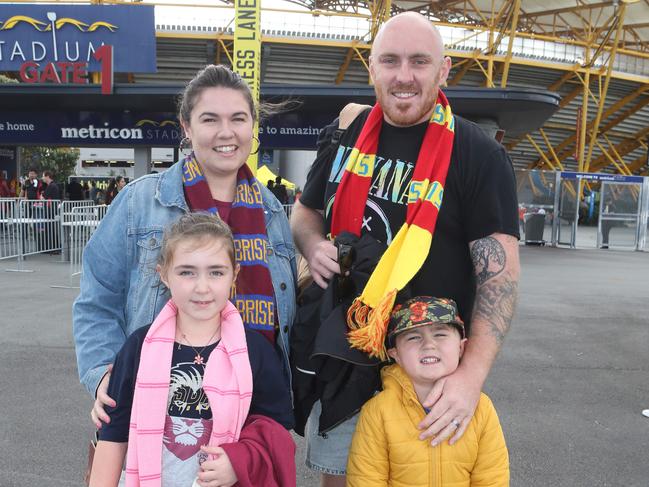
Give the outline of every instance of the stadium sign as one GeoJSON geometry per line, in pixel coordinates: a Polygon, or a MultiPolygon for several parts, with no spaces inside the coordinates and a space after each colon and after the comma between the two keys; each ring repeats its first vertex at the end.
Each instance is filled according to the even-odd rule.
{"type": "Polygon", "coordinates": [[[101,56],[97,54],[103,45],[113,46],[116,72],[156,72],[156,57],[154,7],[142,5],[55,5],[3,4],[0,8],[0,71],[19,71],[34,68],[33,64],[24,66],[27,62],[38,63],[47,80],[54,78],[54,71],[61,76],[63,68],[60,63],[87,63],[87,72],[97,72],[102,70],[101,56]]]}

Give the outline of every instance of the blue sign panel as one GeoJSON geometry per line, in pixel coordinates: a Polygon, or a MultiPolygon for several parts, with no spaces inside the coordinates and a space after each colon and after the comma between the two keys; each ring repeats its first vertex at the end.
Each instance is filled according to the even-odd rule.
{"type": "MultiPolygon", "coordinates": [[[[171,147],[178,146],[181,138],[181,129],[174,113],[145,113],[123,112],[106,113],[88,112],[0,112],[0,144],[31,145],[54,145],[80,147],[100,146],[109,147],[151,146],[156,147],[171,147]]],[[[320,130],[328,123],[335,118],[336,114],[286,113],[262,122],[259,128],[259,137],[262,149],[295,149],[314,150],[320,130]]]]}
{"type": "Polygon", "coordinates": [[[102,113],[87,112],[14,112],[0,115],[0,142],[21,145],[35,145],[94,146],[152,146],[161,147],[178,145],[181,138],[179,124],[173,114],[149,113],[134,114],[130,112],[102,113]]]}
{"type": "Polygon", "coordinates": [[[564,171],[560,173],[562,178],[571,180],[580,179],[592,181],[602,181],[624,183],[643,183],[643,177],[639,176],[630,176],[617,174],[597,173],[583,173],[567,171],[564,171]]]}
{"type": "Polygon", "coordinates": [[[113,45],[114,72],[156,72],[154,6],[96,5],[49,5],[1,4],[0,9],[0,71],[18,71],[23,63],[32,61],[43,64],[49,63],[88,62],[90,72],[100,71],[100,64],[92,56],[101,45],[113,45]]]}

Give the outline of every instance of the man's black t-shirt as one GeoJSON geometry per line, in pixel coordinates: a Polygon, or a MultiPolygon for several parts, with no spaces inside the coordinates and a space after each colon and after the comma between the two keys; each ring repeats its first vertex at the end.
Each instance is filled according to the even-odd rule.
{"type": "Polygon", "coordinates": [[[61,198],[61,194],[58,186],[53,180],[51,183],[47,185],[43,194],[44,199],[55,200],[60,200],[61,198]]]}
{"type": "Polygon", "coordinates": [[[43,185],[39,180],[35,179],[36,180],[27,179],[24,184],[25,195],[27,199],[32,200],[40,199],[41,194],[43,190],[43,185]]]}
{"type": "MultiPolygon", "coordinates": [[[[456,115],[453,149],[441,207],[429,255],[419,272],[410,283],[413,294],[452,298],[457,302],[461,316],[469,327],[475,292],[475,283],[468,243],[495,233],[503,233],[519,237],[515,177],[511,162],[503,147],[484,133],[478,126],[456,115]]],[[[384,122],[380,134],[375,167],[365,210],[361,232],[372,234],[377,240],[389,244],[405,221],[409,186],[419,150],[428,122],[405,128],[396,127],[384,122]]],[[[341,137],[339,147],[331,143],[332,135],[337,127],[337,121],[324,129],[318,143],[318,155],[311,168],[300,201],[304,206],[325,211],[326,229],[330,228],[334,197],[351,150],[368,114],[368,110],[356,118],[341,137]]]]}

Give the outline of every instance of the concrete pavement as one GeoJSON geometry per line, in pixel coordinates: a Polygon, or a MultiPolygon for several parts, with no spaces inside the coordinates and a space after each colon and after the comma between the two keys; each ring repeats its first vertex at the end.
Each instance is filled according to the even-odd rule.
{"type": "MultiPolygon", "coordinates": [[[[521,247],[523,269],[520,304],[511,333],[485,387],[499,413],[509,447],[512,476],[512,487],[649,486],[649,420],[640,413],[649,406],[649,257],[648,253],[521,247]]],[[[78,382],[71,330],[71,304],[79,290],[51,286],[77,285],[78,279],[68,277],[69,268],[54,256],[34,256],[23,264],[31,273],[4,272],[5,268],[17,269],[17,261],[0,261],[0,386],[3,393],[0,397],[0,487],[33,485],[57,487],[79,486],[86,459],[87,442],[92,430],[88,414],[91,401],[78,382]]],[[[304,442],[298,438],[298,486],[317,486],[317,478],[303,466],[304,442]]]]}

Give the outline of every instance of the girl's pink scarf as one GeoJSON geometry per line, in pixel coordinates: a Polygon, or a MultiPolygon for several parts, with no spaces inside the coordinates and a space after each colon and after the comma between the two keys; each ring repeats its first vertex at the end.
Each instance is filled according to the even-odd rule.
{"type": "MultiPolygon", "coordinates": [[[[177,307],[170,299],[147,332],[142,348],[132,407],[129,434],[126,473],[126,487],[160,486],[163,439],[163,434],[170,381],[170,371],[176,328],[177,307]]],[[[244,328],[240,315],[234,305],[228,301],[221,314],[221,340],[208,359],[203,380],[203,388],[208,398],[211,410],[219,412],[212,417],[213,427],[208,445],[214,446],[238,441],[242,427],[248,415],[252,394],[252,376],[244,328]]]]}

